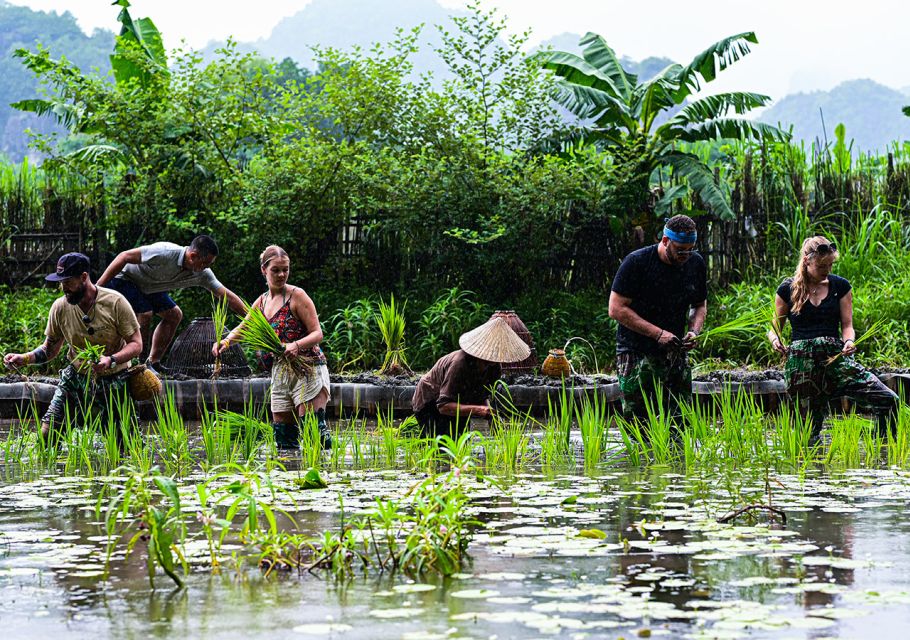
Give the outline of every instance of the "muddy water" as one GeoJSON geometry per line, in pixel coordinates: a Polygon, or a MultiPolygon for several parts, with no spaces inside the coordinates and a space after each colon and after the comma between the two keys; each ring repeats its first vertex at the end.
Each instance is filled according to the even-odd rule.
{"type": "MultiPolygon", "coordinates": [[[[781,638],[870,637],[906,637],[910,629],[910,527],[905,512],[910,496],[910,473],[890,470],[811,472],[803,477],[771,473],[772,501],[789,516],[786,525],[769,525],[765,517],[720,525],[715,520],[733,505],[763,499],[766,478],[719,471],[689,478],[668,470],[602,469],[597,476],[527,474],[504,480],[502,489],[471,479],[476,516],[483,523],[469,549],[474,562],[453,578],[427,578],[416,585],[403,576],[368,575],[346,582],[308,573],[262,576],[254,559],[226,544],[221,575],[211,575],[202,546],[192,542],[187,550],[194,567],[184,590],[174,590],[163,574],[150,589],[141,550],[127,559],[115,556],[109,580],[101,579],[105,538],[94,508],[99,488],[116,481],[47,475],[27,478],[7,466],[0,493],[0,615],[8,637],[51,638],[239,637],[432,638],[636,637],[781,638]],[[580,530],[603,530],[604,539],[579,537],[580,530]]],[[[328,473],[329,489],[303,492],[292,487],[296,472],[274,472],[273,479],[292,493],[275,504],[293,510],[302,531],[313,533],[339,526],[339,494],[349,515],[369,508],[375,496],[401,497],[419,477],[402,471],[328,473]]],[[[192,510],[192,477],[181,487],[187,511],[192,510]]]]}

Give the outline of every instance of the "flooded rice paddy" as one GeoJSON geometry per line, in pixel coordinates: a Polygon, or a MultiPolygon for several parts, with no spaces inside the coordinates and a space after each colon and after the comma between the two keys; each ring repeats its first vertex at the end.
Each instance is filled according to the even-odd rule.
{"type": "MultiPolygon", "coordinates": [[[[531,468],[487,480],[478,470],[461,475],[477,525],[468,550],[471,560],[451,577],[360,570],[344,580],[327,571],[277,570],[267,575],[259,568],[257,550],[230,535],[219,550],[220,572],[212,572],[210,548],[198,527],[190,528],[182,551],[192,569],[179,590],[159,572],[153,590],[149,583],[142,540],[127,558],[124,544],[116,545],[106,574],[105,498],[124,482],[122,475],[75,476],[5,465],[0,490],[0,617],[10,637],[53,638],[224,637],[427,638],[825,638],[904,637],[910,627],[910,473],[896,468],[834,469],[811,465],[791,473],[728,468],[681,473],[672,467],[635,468],[619,461],[586,471],[531,468]],[[718,518],[745,504],[766,503],[786,514],[785,525],[757,509],[722,525],[718,518]]],[[[295,518],[298,532],[318,536],[375,507],[377,498],[404,498],[427,473],[396,469],[323,471],[328,488],[302,490],[294,460],[284,460],[286,468],[267,472],[276,491],[261,489],[259,499],[295,518]]],[[[177,480],[184,513],[204,512],[195,488],[207,478],[199,470],[177,480]]],[[[290,519],[281,515],[279,526],[292,527],[290,519]]]]}

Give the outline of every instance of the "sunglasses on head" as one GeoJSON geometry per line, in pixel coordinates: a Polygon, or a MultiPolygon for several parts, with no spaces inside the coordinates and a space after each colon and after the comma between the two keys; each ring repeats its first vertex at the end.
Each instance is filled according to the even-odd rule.
{"type": "Polygon", "coordinates": [[[809,253],[814,253],[823,256],[835,253],[837,251],[836,244],[832,242],[833,243],[827,244],[820,244],[809,253]]]}

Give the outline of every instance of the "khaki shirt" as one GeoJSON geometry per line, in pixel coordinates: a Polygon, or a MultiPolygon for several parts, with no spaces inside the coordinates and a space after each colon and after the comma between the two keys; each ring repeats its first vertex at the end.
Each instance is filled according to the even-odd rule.
{"type": "MultiPolygon", "coordinates": [[[[118,292],[98,286],[96,302],[87,314],[91,321],[87,324],[83,322],[83,311],[79,306],[68,303],[64,296],[56,300],[51,307],[45,335],[53,339],[66,341],[69,345],[67,357],[80,370],[83,364],[76,359],[77,352],[85,348],[85,344],[105,346],[104,355],[110,356],[122,349],[129,337],[139,330],[138,322],[134,313],[124,296],[118,292]],[[89,336],[88,327],[94,328],[94,333],[89,336]]],[[[110,370],[111,374],[124,370],[129,366],[129,362],[118,362],[116,366],[110,370]]]]}

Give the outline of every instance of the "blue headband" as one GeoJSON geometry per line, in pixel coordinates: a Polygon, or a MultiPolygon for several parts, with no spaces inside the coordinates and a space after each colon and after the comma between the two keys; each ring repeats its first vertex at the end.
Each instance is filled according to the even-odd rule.
{"type": "Polygon", "coordinates": [[[663,235],[675,242],[682,244],[695,244],[697,240],[697,231],[686,233],[674,231],[665,226],[663,230],[663,235]]]}

